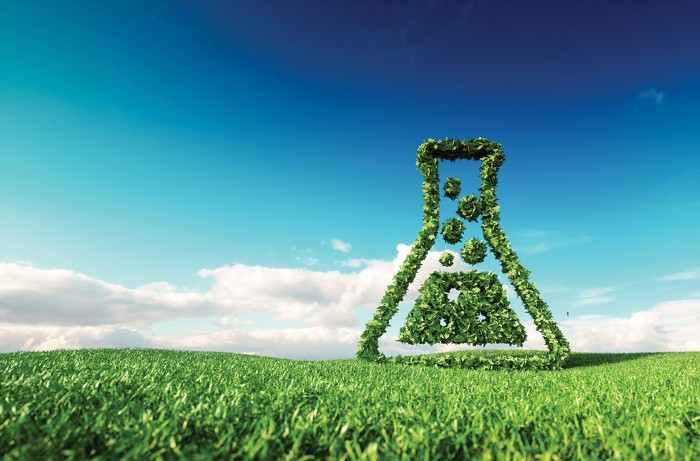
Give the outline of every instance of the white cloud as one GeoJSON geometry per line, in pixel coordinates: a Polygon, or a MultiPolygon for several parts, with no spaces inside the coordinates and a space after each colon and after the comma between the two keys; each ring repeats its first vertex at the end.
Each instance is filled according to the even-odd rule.
{"type": "Polygon", "coordinates": [[[348,243],[338,239],[331,239],[331,244],[333,249],[342,252],[346,253],[350,251],[352,246],[348,243]]]}
{"type": "Polygon", "coordinates": [[[291,249],[293,253],[298,253],[294,258],[297,262],[304,266],[308,267],[316,265],[320,261],[319,258],[313,256],[313,250],[308,247],[301,248],[293,247],[291,249]]]}
{"type": "Polygon", "coordinates": [[[654,105],[660,105],[665,101],[666,97],[666,92],[662,91],[655,88],[649,88],[644,90],[637,95],[637,99],[641,102],[648,103],[654,105]]]}
{"type": "Polygon", "coordinates": [[[92,348],[128,347],[154,347],[153,343],[140,332],[134,329],[115,326],[77,326],[16,324],[0,323],[0,352],[23,350],[42,350],[65,349],[92,348]]]}
{"type": "Polygon", "coordinates": [[[619,288],[613,287],[598,287],[596,288],[584,289],[579,292],[578,298],[572,302],[573,306],[578,307],[608,303],[616,300],[616,298],[607,294],[615,291],[619,288]]]}
{"type": "Polygon", "coordinates": [[[651,309],[636,312],[627,317],[583,316],[561,322],[561,327],[575,351],[608,352],[676,351],[700,351],[700,300],[678,300],[661,303],[651,309]]]}
{"type": "MultiPolygon", "coordinates": [[[[395,260],[362,260],[363,268],[348,274],[332,271],[315,271],[299,268],[271,268],[238,264],[199,271],[200,277],[213,279],[212,287],[203,292],[179,289],[163,281],[135,288],[109,283],[67,270],[47,270],[11,263],[0,263],[0,311],[6,340],[0,344],[3,351],[40,348],[109,346],[114,331],[125,328],[142,336],[133,338],[135,344],[162,344],[162,338],[149,329],[152,325],[170,321],[190,322],[194,325],[196,319],[219,318],[211,324],[221,333],[205,332],[203,336],[226,338],[227,331],[243,337],[258,338],[250,328],[244,334],[235,328],[251,326],[250,321],[237,320],[244,314],[253,314],[293,325],[300,322],[298,329],[287,330],[286,337],[290,339],[293,330],[306,337],[313,333],[340,337],[345,328],[360,328],[355,311],[363,308],[369,313],[375,308],[410,249],[409,245],[398,245],[395,260]]],[[[418,288],[432,271],[442,269],[438,259],[441,252],[430,252],[404,301],[411,303],[418,295],[418,288]]],[[[470,266],[458,261],[455,269],[464,270],[470,266]]],[[[201,340],[192,339],[192,347],[204,344],[201,340]]],[[[224,341],[220,345],[230,351],[232,346],[224,341]]],[[[183,344],[183,340],[172,342],[176,346],[183,344]]],[[[196,333],[185,337],[197,338],[196,333]]],[[[283,347],[277,353],[286,353],[283,347]]]]}
{"type": "Polygon", "coordinates": [[[200,293],[178,289],[165,282],[159,282],[132,289],[98,280],[69,270],[45,270],[12,263],[0,263],[0,318],[12,323],[21,323],[41,325],[74,325],[79,318],[79,325],[142,324],[158,320],[204,315],[215,311],[215,307],[200,293]]]}
{"type": "Polygon", "coordinates": [[[529,245],[523,249],[522,253],[526,255],[532,255],[541,253],[545,252],[554,248],[554,245],[550,242],[542,242],[538,243],[529,245]]]}
{"type": "Polygon", "coordinates": [[[660,281],[680,281],[700,279],[700,266],[699,266],[683,271],[659,277],[655,280],[660,281]]]}
{"type": "Polygon", "coordinates": [[[306,328],[266,329],[253,330],[226,329],[215,332],[205,332],[195,333],[187,337],[160,337],[153,340],[155,347],[194,350],[207,350],[243,353],[293,359],[304,359],[311,360],[335,358],[353,358],[361,332],[353,328],[306,327],[306,328]]]}
{"type": "Polygon", "coordinates": [[[515,233],[515,236],[519,238],[548,238],[557,236],[558,232],[556,231],[540,229],[528,229],[520,231],[515,233]]]}
{"type": "MultiPolygon", "coordinates": [[[[410,246],[401,244],[397,248],[397,255],[392,261],[374,260],[362,260],[363,269],[347,274],[336,271],[312,271],[304,269],[285,269],[237,264],[199,272],[200,276],[214,278],[214,284],[205,297],[213,305],[222,306],[222,310],[236,315],[252,312],[271,314],[275,319],[304,322],[309,325],[325,327],[348,327],[357,325],[356,309],[374,309],[379,302],[385,290],[410,250],[410,246]]],[[[410,302],[418,297],[418,288],[431,272],[443,268],[439,261],[440,252],[430,252],[406,297],[406,302],[410,302]]],[[[458,270],[465,270],[470,266],[458,261],[454,267],[458,270]]]]}
{"type": "Polygon", "coordinates": [[[538,254],[557,249],[572,246],[582,245],[591,241],[591,237],[585,235],[570,237],[561,237],[559,232],[542,230],[531,229],[514,234],[518,241],[524,242],[513,245],[519,254],[530,255],[538,254]]]}
{"type": "Polygon", "coordinates": [[[254,324],[252,320],[249,319],[245,320],[241,320],[231,315],[224,315],[220,320],[218,325],[226,327],[235,326],[251,326],[254,324]]]}
{"type": "Polygon", "coordinates": [[[211,302],[222,307],[221,310],[236,315],[251,312],[268,314],[279,320],[294,321],[302,321],[308,324],[320,326],[345,326],[357,324],[354,309],[358,307],[370,307],[381,295],[380,284],[390,281],[391,263],[379,261],[360,272],[345,274],[335,271],[322,272],[304,269],[272,268],[239,264],[199,272],[200,276],[214,279],[214,285],[205,295],[211,302]]]}
{"type": "Polygon", "coordinates": [[[294,258],[296,259],[295,260],[307,267],[313,266],[319,262],[319,259],[314,257],[306,256],[308,257],[302,257],[298,256],[294,258]]]}
{"type": "MultiPolygon", "coordinates": [[[[410,250],[409,245],[398,245],[396,257],[392,261],[368,260],[362,269],[348,274],[332,271],[270,268],[237,264],[199,271],[200,276],[213,279],[212,287],[202,292],[180,289],[164,282],[129,288],[95,279],[67,270],[45,270],[17,264],[0,264],[0,351],[98,347],[154,347],[245,352],[289,358],[335,358],[352,357],[364,324],[355,315],[361,312],[364,319],[376,308],[387,286],[410,250]],[[180,326],[177,332],[155,327],[163,322],[175,322],[180,326]],[[282,327],[273,328],[264,319],[282,321],[282,327]],[[254,315],[254,323],[244,315],[254,315]]],[[[700,350],[697,334],[700,329],[700,299],[668,301],[626,317],[600,316],[580,316],[560,322],[562,329],[576,351],[633,351],[700,350]]],[[[440,252],[430,252],[402,304],[409,307],[418,296],[418,290],[431,271],[443,269],[438,260],[440,252]]],[[[387,334],[381,341],[382,350],[389,355],[429,350],[450,350],[455,346],[415,347],[403,345],[387,334]]],[[[613,287],[599,287],[580,291],[579,300],[584,305],[598,302],[617,289],[613,287]]],[[[544,345],[530,318],[523,318],[528,335],[527,347],[541,349],[544,345]]],[[[468,266],[456,258],[455,270],[467,270],[468,266]]]]}
{"type": "Polygon", "coordinates": [[[340,266],[347,267],[357,268],[371,264],[372,261],[367,259],[361,259],[353,258],[351,259],[336,261],[340,266]]]}

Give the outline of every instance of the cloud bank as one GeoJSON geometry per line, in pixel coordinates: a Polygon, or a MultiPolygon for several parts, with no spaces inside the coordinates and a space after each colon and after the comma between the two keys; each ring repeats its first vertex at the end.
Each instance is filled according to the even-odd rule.
{"type": "MultiPolygon", "coordinates": [[[[213,282],[206,291],[183,290],[164,281],[133,288],[110,283],[68,270],[48,270],[15,263],[0,263],[0,352],[97,347],[151,347],[236,352],[300,359],[352,358],[366,319],[370,316],[411,247],[399,244],[394,260],[348,260],[345,265],[355,272],[317,271],[300,268],[273,268],[237,264],[199,271],[199,276],[213,282]],[[158,326],[168,323],[178,326],[169,330],[158,326]]],[[[696,339],[700,326],[700,298],[668,301],[625,317],[583,315],[559,322],[575,351],[673,351],[700,350],[700,340],[696,339]]],[[[410,289],[404,305],[410,305],[418,295],[417,290],[431,271],[440,269],[439,252],[431,252],[410,289]]],[[[382,339],[381,348],[387,354],[414,353],[428,348],[409,348],[400,343],[388,332],[382,339]]],[[[580,305],[600,303],[614,289],[606,287],[580,293],[580,305]]],[[[529,336],[526,348],[545,347],[530,319],[522,319],[529,336]]],[[[453,350],[455,346],[437,346],[431,350],[453,350]]],[[[458,262],[456,270],[469,269],[466,264],[458,262]]]]}
{"type": "Polygon", "coordinates": [[[332,248],[335,250],[345,253],[349,252],[351,249],[351,245],[348,243],[338,239],[332,239],[331,242],[332,248]]]}

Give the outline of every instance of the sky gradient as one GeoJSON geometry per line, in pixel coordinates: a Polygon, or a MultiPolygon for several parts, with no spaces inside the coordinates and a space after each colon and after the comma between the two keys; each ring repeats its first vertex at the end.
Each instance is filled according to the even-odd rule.
{"type": "MultiPolygon", "coordinates": [[[[700,7],[696,1],[487,1],[298,1],[182,1],[68,2],[7,0],[0,2],[0,351],[74,347],[147,346],[246,352],[294,358],[351,358],[359,336],[422,224],[421,177],[415,167],[416,148],[424,139],[485,137],[501,143],[506,156],[498,187],[503,229],[576,351],[700,350],[700,179],[700,7]]],[[[387,353],[429,350],[403,347],[393,339],[429,269],[439,269],[433,253],[381,345],[387,353]]],[[[465,190],[478,187],[475,165],[447,164],[440,174],[461,176],[465,190]]],[[[528,347],[541,344],[512,290],[508,293],[531,337],[528,347]]],[[[505,279],[491,256],[483,265],[505,279]]],[[[460,250],[442,243],[433,248],[460,250]]]]}

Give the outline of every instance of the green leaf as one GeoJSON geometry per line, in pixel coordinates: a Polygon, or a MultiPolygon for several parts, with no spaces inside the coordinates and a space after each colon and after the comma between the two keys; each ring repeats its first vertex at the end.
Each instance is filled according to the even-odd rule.
{"type": "Polygon", "coordinates": [[[472,194],[461,198],[457,210],[457,214],[468,221],[475,222],[480,214],[481,212],[481,208],[479,200],[476,196],[472,194]]]}
{"type": "Polygon", "coordinates": [[[448,177],[444,185],[444,190],[445,196],[453,200],[457,198],[461,190],[461,182],[459,179],[452,177],[448,177]]]}
{"type": "Polygon", "coordinates": [[[450,244],[454,244],[460,242],[465,229],[464,223],[460,219],[456,218],[449,218],[443,223],[441,233],[445,241],[450,244]]]}
{"type": "Polygon", "coordinates": [[[486,254],[486,245],[481,239],[471,238],[464,244],[461,253],[462,259],[467,263],[472,265],[477,264],[484,261],[486,254]]]}

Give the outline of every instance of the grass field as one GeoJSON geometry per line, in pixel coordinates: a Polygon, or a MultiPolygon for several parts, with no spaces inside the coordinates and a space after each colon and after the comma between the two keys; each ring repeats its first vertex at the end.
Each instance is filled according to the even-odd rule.
{"type": "Polygon", "coordinates": [[[628,354],[574,354],[562,371],[487,371],[369,363],[354,360],[296,361],[233,354],[137,349],[111,349],[0,354],[0,454],[3,459],[264,459],[396,459],[419,460],[455,459],[700,459],[700,353],[628,354]]]}

